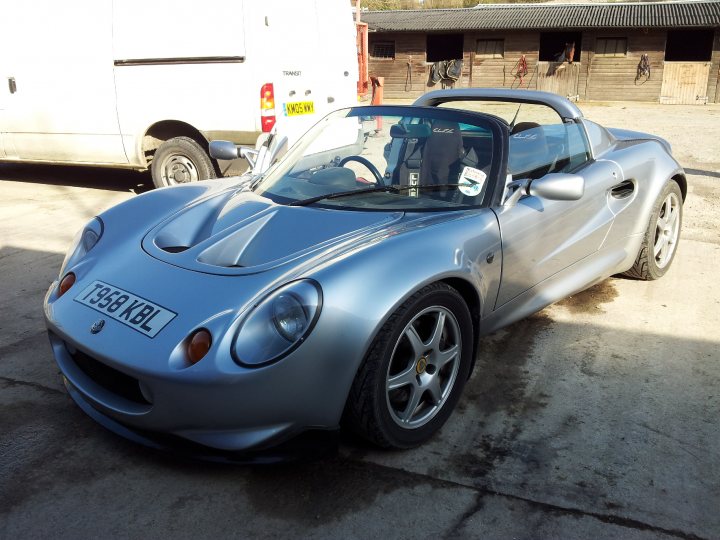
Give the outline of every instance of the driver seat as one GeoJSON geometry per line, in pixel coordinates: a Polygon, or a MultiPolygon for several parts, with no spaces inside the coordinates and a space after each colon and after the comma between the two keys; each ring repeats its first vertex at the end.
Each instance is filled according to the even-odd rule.
{"type": "Polygon", "coordinates": [[[440,120],[435,120],[431,125],[432,130],[424,145],[420,173],[420,183],[437,185],[457,182],[460,171],[461,160],[464,155],[464,151],[461,132],[458,123],[440,120]]]}

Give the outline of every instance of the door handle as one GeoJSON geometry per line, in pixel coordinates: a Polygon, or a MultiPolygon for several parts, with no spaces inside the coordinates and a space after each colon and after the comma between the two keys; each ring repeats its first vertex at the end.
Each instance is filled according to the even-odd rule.
{"type": "Polygon", "coordinates": [[[16,82],[14,77],[9,77],[8,80],[8,87],[11,94],[12,94],[16,93],[17,89],[17,87],[16,82]]]}
{"type": "Polygon", "coordinates": [[[615,185],[611,189],[611,194],[614,198],[618,199],[622,199],[630,196],[634,192],[635,186],[634,182],[630,180],[626,180],[615,185]]]}

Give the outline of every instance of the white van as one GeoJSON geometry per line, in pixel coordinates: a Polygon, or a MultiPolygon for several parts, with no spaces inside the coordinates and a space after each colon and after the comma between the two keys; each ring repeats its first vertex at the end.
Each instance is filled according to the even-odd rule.
{"type": "Polygon", "coordinates": [[[223,173],[217,162],[208,156],[208,141],[221,138],[239,144],[254,145],[260,134],[275,128],[292,142],[328,111],[356,103],[358,72],[353,19],[349,2],[334,0],[213,0],[202,2],[195,0],[9,0],[0,19],[0,161],[82,164],[152,170],[154,184],[161,186],[214,177],[223,173]]]}

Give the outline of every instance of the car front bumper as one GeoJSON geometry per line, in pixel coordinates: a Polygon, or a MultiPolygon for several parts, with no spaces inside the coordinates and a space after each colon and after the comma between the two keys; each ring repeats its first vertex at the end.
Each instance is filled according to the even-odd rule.
{"type": "Polygon", "coordinates": [[[71,398],[88,416],[113,433],[133,442],[180,457],[214,462],[238,464],[271,464],[323,457],[337,450],[339,438],[339,429],[309,429],[289,438],[282,439],[253,450],[222,450],[191,441],[178,436],[157,432],[139,430],[125,425],[95,409],[83,395],[67,378],[63,377],[64,384],[71,398]]]}
{"type": "MultiPolygon", "coordinates": [[[[247,420],[248,427],[231,428],[217,426],[217,418],[211,418],[212,412],[208,411],[208,417],[198,425],[189,424],[182,426],[183,407],[171,405],[169,401],[157,403],[154,397],[150,403],[142,397],[147,390],[139,391],[140,380],[117,371],[115,379],[120,381],[111,386],[107,384],[107,378],[99,375],[98,370],[88,368],[87,355],[70,346],[51,330],[49,336],[55,359],[62,373],[65,386],[70,396],[85,413],[109,430],[125,438],[144,445],[183,456],[207,460],[240,463],[269,463],[311,456],[336,446],[338,426],[306,426],[291,422],[254,426],[251,418],[247,420]],[[173,409],[173,420],[168,422],[163,420],[168,408],[173,409]],[[132,390],[132,384],[137,384],[137,391],[132,390]],[[78,358],[84,358],[84,363],[77,362],[78,358]]],[[[200,406],[192,395],[188,395],[184,403],[200,406]]],[[[199,399],[208,391],[224,391],[220,388],[214,390],[204,388],[199,399]]],[[[113,368],[97,362],[112,372],[113,368]]],[[[242,390],[234,386],[235,391],[242,390]]]]}

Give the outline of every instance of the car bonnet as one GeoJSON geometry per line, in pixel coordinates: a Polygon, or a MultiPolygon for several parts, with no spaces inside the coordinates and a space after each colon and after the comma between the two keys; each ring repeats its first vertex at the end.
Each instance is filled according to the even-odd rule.
{"type": "Polygon", "coordinates": [[[182,268],[206,273],[227,274],[244,274],[261,272],[315,254],[320,251],[336,250],[377,233],[403,217],[403,212],[368,212],[325,209],[313,207],[292,207],[275,204],[248,191],[238,192],[227,191],[198,201],[163,221],[148,232],[142,243],[144,250],[153,257],[182,268]]]}

